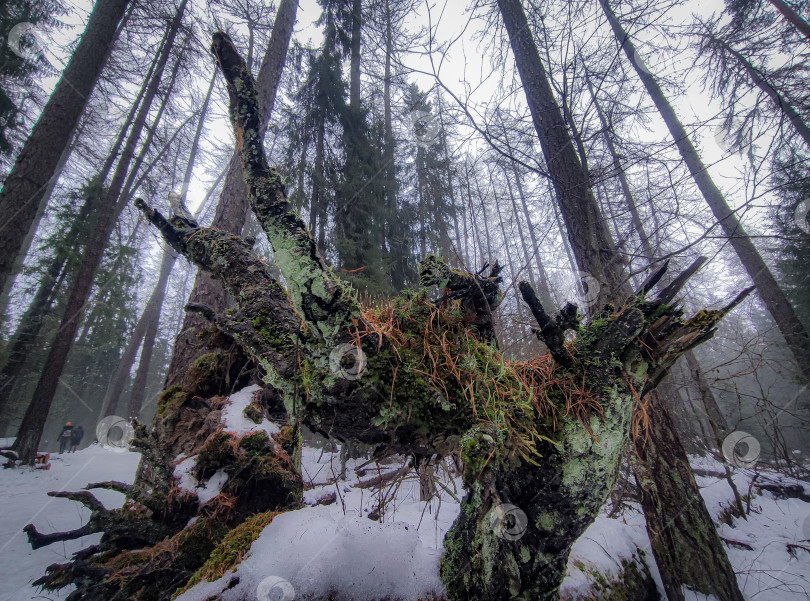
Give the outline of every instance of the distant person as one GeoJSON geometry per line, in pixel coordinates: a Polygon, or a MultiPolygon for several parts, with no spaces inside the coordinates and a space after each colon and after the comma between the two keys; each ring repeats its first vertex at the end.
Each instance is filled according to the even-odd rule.
{"type": "Polygon", "coordinates": [[[71,443],[70,452],[75,452],[81,441],[84,435],[84,431],[81,425],[76,429],[71,432],[71,443]]]}
{"type": "Polygon", "coordinates": [[[62,431],[59,436],[59,454],[64,454],[65,449],[69,447],[71,440],[73,429],[71,422],[67,421],[62,431]]]}

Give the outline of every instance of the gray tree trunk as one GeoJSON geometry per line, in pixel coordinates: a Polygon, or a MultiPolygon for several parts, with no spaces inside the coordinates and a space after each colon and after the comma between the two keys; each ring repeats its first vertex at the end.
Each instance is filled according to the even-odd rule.
{"type": "Polygon", "coordinates": [[[11,277],[14,263],[20,253],[24,241],[35,220],[41,203],[45,201],[43,195],[52,179],[57,176],[57,168],[110,53],[119,26],[130,0],[99,0],[90,16],[86,30],[25,144],[18,155],[13,168],[0,191],[0,215],[4,215],[4,222],[0,231],[0,290],[5,289],[7,279],[11,277]]]}
{"type": "Polygon", "coordinates": [[[697,186],[754,284],[760,297],[776,323],[794,357],[803,379],[810,379],[810,339],[783,290],[756,248],[735,213],[730,208],[720,190],[715,185],[672,107],[655,79],[645,68],[637,51],[608,4],[606,0],[599,1],[616,37],[656,106],[697,186]]]}
{"type": "Polygon", "coordinates": [[[168,59],[176,34],[179,30],[187,0],[182,1],[169,27],[169,34],[143,102],[128,138],[111,183],[105,195],[104,201],[94,216],[94,227],[84,252],[75,281],[70,292],[60,327],[50,349],[40,378],[19,430],[14,447],[22,463],[33,463],[42,433],[67,357],[80,322],[81,314],[92,287],[95,273],[101,261],[103,253],[118,214],[123,207],[120,203],[125,181],[131,163],[152,102],[157,93],[160,80],[168,59]]]}

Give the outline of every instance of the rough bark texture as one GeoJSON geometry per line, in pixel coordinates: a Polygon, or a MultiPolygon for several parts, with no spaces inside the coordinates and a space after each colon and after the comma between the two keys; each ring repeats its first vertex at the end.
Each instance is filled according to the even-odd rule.
{"type": "Polygon", "coordinates": [[[0,289],[4,289],[6,280],[10,277],[12,268],[35,218],[43,196],[78,123],[85,106],[110,52],[120,22],[129,4],[129,0],[99,0],[91,15],[85,32],[19,155],[0,193],[0,213],[4,218],[0,239],[0,289]]]}
{"type": "MultiPolygon", "coordinates": [[[[641,504],[647,517],[647,527],[653,551],[669,601],[684,601],[683,585],[699,592],[729,601],[744,601],[721,541],[696,484],[688,459],[679,440],[666,438],[666,434],[675,435],[675,429],[661,399],[656,391],[651,396],[647,411],[650,420],[667,426],[655,430],[655,436],[643,438],[636,443],[637,458],[633,459],[633,469],[641,496],[641,504]]],[[[671,398],[678,393],[674,391],[667,394],[671,398]]]]}

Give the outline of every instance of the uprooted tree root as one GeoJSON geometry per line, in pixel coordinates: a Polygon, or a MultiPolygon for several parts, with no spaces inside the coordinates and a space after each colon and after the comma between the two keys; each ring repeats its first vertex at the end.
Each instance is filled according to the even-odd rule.
{"type": "MultiPolygon", "coordinates": [[[[238,440],[221,429],[220,400],[187,388],[165,390],[153,429],[138,428],[142,465],[128,497],[145,508],[137,519],[154,522],[154,535],[134,541],[120,535],[136,525],[130,509],[93,511],[92,523],[107,529],[99,546],[78,553],[72,563],[50,568],[46,586],[78,584],[70,599],[107,600],[128,598],[163,601],[188,583],[230,531],[258,513],[292,510],[300,502],[301,482],[297,467],[301,439],[298,423],[339,439],[375,445],[377,453],[413,455],[417,461],[460,453],[465,492],[459,515],[445,538],[440,570],[450,600],[556,600],[571,545],[594,519],[616,480],[622,451],[648,418],[644,400],[683,353],[711,337],[719,320],[751,291],[746,290],[725,307],[685,319],[674,298],[695,269],[679,274],[653,298],[647,297],[668,270],[665,264],[618,306],[606,306],[583,326],[571,304],[549,316],[526,281],[518,286],[538,325],[537,336],[549,348],[549,355],[522,362],[507,361],[498,350],[493,335],[493,314],[501,300],[497,262],[486,277],[449,268],[436,257],[425,257],[420,270],[423,288],[439,288],[442,297],[432,303],[424,291],[407,293],[381,306],[363,308],[355,293],[325,265],[304,223],[289,206],[280,174],[266,165],[253,76],[227,36],[217,32],[211,46],[228,85],[232,122],[241,154],[251,207],[266,233],[287,286],[283,287],[241,238],[182,219],[166,218],[139,198],[135,203],[177,251],[221,281],[237,306],[221,315],[203,306],[192,306],[238,346],[217,351],[244,354],[262,368],[264,381],[278,391],[291,422],[273,442],[256,435],[238,440]],[[199,506],[176,488],[171,461],[181,453],[197,457],[197,477],[205,478],[224,469],[227,479],[218,497],[199,506]],[[185,509],[168,512],[172,503],[185,509]]],[[[240,362],[214,354],[198,362],[194,385],[217,384],[224,373],[236,385],[240,362]]],[[[245,526],[215,557],[215,565],[237,560],[254,529],[245,526]]],[[[214,577],[219,570],[205,568],[197,578],[214,577]]]]}

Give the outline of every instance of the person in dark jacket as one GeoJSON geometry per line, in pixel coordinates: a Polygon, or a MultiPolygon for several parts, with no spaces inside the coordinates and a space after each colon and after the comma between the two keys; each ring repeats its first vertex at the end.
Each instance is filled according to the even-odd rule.
{"type": "Polygon", "coordinates": [[[70,452],[75,452],[83,437],[84,433],[83,427],[80,425],[77,429],[73,430],[71,434],[71,443],[70,452]]]}
{"type": "Polygon", "coordinates": [[[71,422],[66,422],[64,427],[58,438],[59,442],[59,454],[64,453],[65,449],[69,447],[71,440],[73,429],[71,422]]]}

